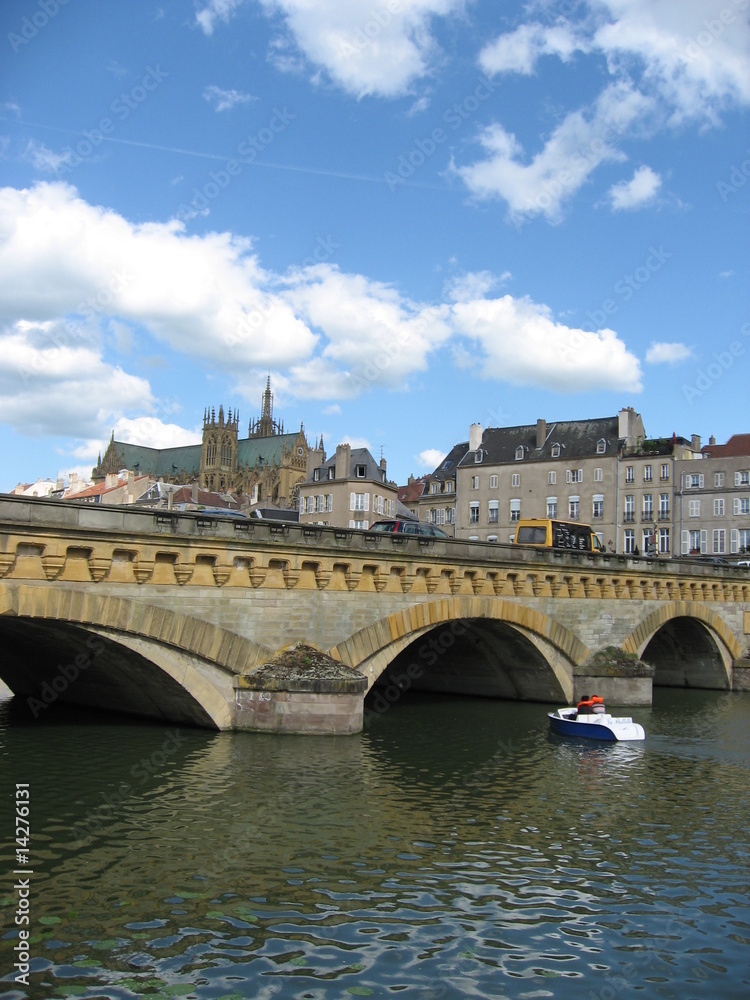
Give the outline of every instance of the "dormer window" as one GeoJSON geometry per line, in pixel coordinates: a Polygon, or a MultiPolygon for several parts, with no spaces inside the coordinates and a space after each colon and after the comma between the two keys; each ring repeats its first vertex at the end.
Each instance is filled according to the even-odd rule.
{"type": "Polygon", "coordinates": [[[321,475],[321,470],[316,468],[313,472],[313,480],[316,482],[320,481],[321,475]]]}
{"type": "Polygon", "coordinates": [[[560,443],[556,443],[552,445],[551,452],[551,457],[556,458],[560,456],[560,443]]]}
{"type": "Polygon", "coordinates": [[[356,465],[356,478],[366,478],[366,465],[356,465]]]}
{"type": "Polygon", "coordinates": [[[444,462],[443,467],[442,465],[443,470],[446,470],[450,468],[453,462],[449,459],[444,462]]]}
{"type": "Polygon", "coordinates": [[[483,459],[483,451],[481,448],[476,451],[474,455],[474,459],[475,463],[481,463],[483,459]]]}
{"type": "Polygon", "coordinates": [[[328,469],[328,479],[330,480],[334,480],[335,478],[335,466],[330,466],[328,469]]]}
{"type": "Polygon", "coordinates": [[[525,452],[524,453],[524,448],[521,444],[516,448],[515,455],[515,460],[523,460],[525,452]]]}
{"type": "Polygon", "coordinates": [[[598,439],[596,446],[596,454],[604,454],[606,451],[606,439],[598,439]]]}

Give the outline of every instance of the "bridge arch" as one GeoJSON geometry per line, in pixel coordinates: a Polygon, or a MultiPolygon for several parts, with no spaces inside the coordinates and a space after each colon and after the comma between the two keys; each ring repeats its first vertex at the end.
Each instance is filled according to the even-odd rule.
{"type": "Polygon", "coordinates": [[[726,689],[732,686],[732,661],[743,655],[743,648],[721,617],[714,611],[699,602],[672,602],[651,613],[627,637],[622,646],[625,651],[634,653],[655,667],[654,686],[688,686],[726,689]]]}
{"type": "Polygon", "coordinates": [[[5,652],[0,665],[0,676],[15,694],[25,698],[35,718],[56,701],[223,729],[232,728],[233,677],[267,659],[269,650],[224,629],[174,611],[125,598],[105,596],[36,584],[0,589],[0,638],[5,652]]]}
{"type": "Polygon", "coordinates": [[[414,687],[541,701],[571,699],[573,691],[572,667],[589,657],[589,648],[566,628],[543,613],[508,601],[477,597],[454,597],[420,604],[392,614],[357,632],[331,650],[332,655],[367,675],[368,691],[393,664],[401,673],[401,686],[405,684],[403,672],[414,687]],[[472,678],[467,673],[447,675],[444,670],[435,671],[436,662],[442,666],[459,653],[465,658],[472,645],[486,667],[472,678]],[[523,661],[523,670],[511,670],[508,663],[511,651],[523,661]],[[421,639],[414,658],[408,663],[408,650],[421,639]],[[493,661],[497,668],[491,677],[488,668],[493,661]],[[442,657],[449,650],[453,650],[452,657],[442,657]]]}

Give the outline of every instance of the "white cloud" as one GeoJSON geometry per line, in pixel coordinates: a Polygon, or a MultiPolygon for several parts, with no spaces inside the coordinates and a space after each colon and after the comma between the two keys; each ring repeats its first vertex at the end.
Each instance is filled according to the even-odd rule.
{"type": "Polygon", "coordinates": [[[208,85],[203,92],[203,98],[209,102],[215,102],[215,111],[218,112],[229,110],[237,104],[247,103],[258,99],[250,94],[238,91],[234,89],[228,90],[223,89],[215,85],[208,85]]]}
{"type": "Polygon", "coordinates": [[[93,426],[104,428],[126,411],[149,409],[154,402],[147,382],[105,362],[96,348],[86,343],[73,343],[62,323],[18,323],[0,328],[0,411],[3,421],[21,433],[89,437],[93,426]]]}
{"type": "MultiPolygon", "coordinates": [[[[560,220],[562,208],[602,162],[625,159],[622,150],[614,147],[625,133],[694,121],[701,125],[718,124],[725,109],[750,104],[750,25],[744,12],[747,3],[692,0],[589,0],[576,5],[569,18],[547,27],[533,20],[487,43],[478,59],[486,74],[533,73],[541,55],[555,55],[567,63],[575,52],[606,63],[610,81],[592,106],[570,113],[548,139],[543,149],[526,163],[520,142],[497,122],[486,127],[478,137],[485,155],[472,165],[453,168],[478,198],[503,198],[508,204],[511,221],[543,215],[552,223],[560,220]],[[602,137],[614,125],[615,140],[602,137]]],[[[614,210],[644,203],[655,193],[655,173],[635,177],[631,189],[614,188],[611,194],[614,210]]]]}
{"type": "Polygon", "coordinates": [[[397,3],[373,4],[371,0],[315,0],[260,0],[268,13],[283,15],[287,36],[276,42],[274,52],[282,57],[281,68],[287,68],[290,39],[318,71],[324,70],[334,83],[358,98],[367,96],[394,97],[408,93],[413,82],[430,72],[437,52],[437,46],[430,29],[433,18],[447,16],[462,7],[462,0],[401,0],[397,3]]]}
{"type": "Polygon", "coordinates": [[[227,23],[244,0],[210,0],[203,8],[196,13],[196,22],[206,35],[211,35],[217,22],[227,23]]]}
{"type": "Polygon", "coordinates": [[[484,72],[490,75],[513,72],[529,75],[534,72],[538,59],[544,55],[556,55],[566,63],[577,49],[586,50],[587,44],[584,39],[577,37],[569,24],[565,23],[553,26],[545,26],[534,22],[522,25],[513,32],[505,33],[489,44],[480,52],[479,61],[484,72]]]}
{"type": "Polygon", "coordinates": [[[527,163],[523,162],[523,149],[515,137],[498,124],[489,125],[478,137],[486,153],[484,159],[470,166],[453,168],[475,196],[485,199],[500,198],[507,202],[511,219],[516,222],[542,215],[552,222],[560,222],[564,203],[572,197],[601,163],[622,161],[625,157],[617,144],[627,132],[643,119],[652,106],[650,100],[625,84],[616,84],[604,90],[588,114],[578,111],[569,114],[552,133],[543,150],[527,163]]]}
{"type": "MultiPolygon", "coordinates": [[[[437,304],[412,301],[393,286],[322,263],[277,274],[262,268],[249,239],[222,232],[188,237],[181,222],[133,224],[115,212],[86,204],[70,185],[42,183],[29,190],[0,189],[0,334],[4,368],[0,372],[0,402],[13,419],[54,432],[92,437],[92,427],[107,428],[113,421],[153,415],[155,405],[147,381],[128,374],[109,359],[110,354],[128,361],[137,354],[142,364],[155,353],[154,340],[212,370],[234,375],[239,393],[257,402],[257,373],[273,369],[276,392],[289,397],[341,402],[377,388],[404,391],[416,373],[427,371],[433,354],[447,350],[486,378],[568,392],[607,388],[640,389],[639,363],[611,329],[588,334],[553,320],[549,308],[525,298],[488,297],[509,274],[470,273],[453,280],[437,304]],[[19,379],[21,369],[32,373],[19,379]]],[[[155,440],[160,425],[143,423],[147,439],[155,440]]],[[[177,433],[170,423],[165,433],[177,433]]]]}
{"type": "Polygon", "coordinates": [[[675,342],[670,343],[664,342],[659,343],[655,342],[650,345],[646,355],[646,362],[650,364],[676,364],[690,359],[693,355],[693,349],[681,343],[675,342]]]}
{"type": "Polygon", "coordinates": [[[120,417],[114,425],[114,432],[116,440],[133,444],[159,449],[199,444],[202,438],[202,431],[199,427],[190,430],[171,423],[165,423],[156,417],[148,416],[143,416],[135,418],[120,417]]]}
{"type": "Polygon", "coordinates": [[[425,449],[415,456],[418,468],[430,471],[435,470],[443,461],[446,456],[446,452],[436,449],[425,449]]]}
{"type": "Polygon", "coordinates": [[[32,164],[35,169],[46,173],[58,173],[61,167],[69,168],[71,157],[70,150],[58,153],[50,149],[42,143],[38,143],[34,140],[29,140],[24,155],[32,164]]]}
{"type": "Polygon", "coordinates": [[[508,295],[499,298],[456,303],[453,307],[455,329],[477,343],[482,352],[476,359],[476,367],[483,378],[492,378],[520,386],[535,386],[566,393],[608,390],[639,392],[642,387],[639,361],[610,328],[589,332],[568,327],[553,320],[549,309],[526,298],[515,299],[508,295]]]}
{"type": "Polygon", "coordinates": [[[608,192],[613,211],[631,210],[639,208],[653,201],[662,184],[661,176],[646,165],[636,170],[631,180],[618,183],[612,186],[608,192]]]}

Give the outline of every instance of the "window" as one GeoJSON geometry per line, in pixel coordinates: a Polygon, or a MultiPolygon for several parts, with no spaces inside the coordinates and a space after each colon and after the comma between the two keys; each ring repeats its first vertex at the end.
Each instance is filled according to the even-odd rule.
{"type": "Polygon", "coordinates": [[[698,555],[707,553],[707,530],[691,529],[682,531],[682,555],[698,555]]]}
{"type": "Polygon", "coordinates": [[[642,518],[645,522],[647,520],[649,521],[653,520],[653,494],[644,494],[642,500],[642,518]]]}
{"type": "Polygon", "coordinates": [[[556,458],[560,456],[560,447],[561,447],[559,443],[553,443],[551,450],[551,457],[556,458]]]}
{"type": "Polygon", "coordinates": [[[446,523],[451,524],[455,524],[455,508],[451,507],[446,510],[446,523]]]}
{"type": "Polygon", "coordinates": [[[732,552],[744,553],[750,553],[750,529],[733,529],[731,533],[732,541],[732,552]]]}
{"type": "Polygon", "coordinates": [[[324,512],[325,503],[325,499],[323,495],[315,495],[315,513],[319,513],[324,512]]]}
{"type": "Polygon", "coordinates": [[[446,480],[444,486],[444,493],[453,493],[453,484],[452,480],[446,480]]]}
{"type": "Polygon", "coordinates": [[[349,527],[352,528],[361,530],[365,530],[370,526],[366,520],[349,519],[349,527]]]}
{"type": "Polygon", "coordinates": [[[442,466],[443,470],[446,470],[450,468],[452,464],[452,460],[451,459],[447,459],[442,466]]]}
{"type": "Polygon", "coordinates": [[[626,483],[632,483],[635,481],[634,472],[634,466],[626,466],[626,483]]]}
{"type": "Polygon", "coordinates": [[[635,547],[635,533],[634,529],[624,529],[624,554],[633,554],[635,547]]]}
{"type": "Polygon", "coordinates": [[[332,512],[333,504],[333,495],[328,493],[325,497],[325,512],[332,512]]]}
{"type": "Polygon", "coordinates": [[[733,511],[735,515],[745,515],[750,514],[750,498],[735,498],[733,502],[733,511]]]}
{"type": "Polygon", "coordinates": [[[660,477],[661,481],[668,481],[670,477],[669,476],[669,464],[664,463],[660,465],[660,477]]]}
{"type": "Polygon", "coordinates": [[[319,468],[313,471],[313,481],[317,482],[320,481],[321,471],[319,468]]]}
{"type": "Polygon", "coordinates": [[[666,520],[670,518],[670,495],[667,493],[661,493],[659,496],[659,520],[666,520]]]}
{"type": "Polygon", "coordinates": [[[643,555],[653,554],[656,550],[656,546],[654,532],[653,528],[650,527],[643,530],[642,535],[642,542],[641,551],[643,555]]]}
{"type": "Polygon", "coordinates": [[[717,516],[721,517],[725,516],[725,500],[722,498],[718,499],[714,499],[713,506],[713,510],[714,516],[717,516]]]}
{"type": "Polygon", "coordinates": [[[524,457],[524,447],[520,445],[516,448],[515,455],[515,460],[522,460],[524,457]]]}
{"type": "Polygon", "coordinates": [[[724,554],[726,551],[726,530],[722,528],[718,529],[714,529],[712,535],[712,552],[715,554],[724,554]]]}
{"type": "Polygon", "coordinates": [[[511,523],[520,520],[521,504],[521,499],[510,499],[510,519],[511,523]]]}
{"type": "Polygon", "coordinates": [[[378,515],[383,515],[385,506],[385,498],[381,496],[377,496],[377,511],[378,515]]]}
{"type": "Polygon", "coordinates": [[[603,482],[603,468],[594,468],[594,482],[603,482]]]}
{"type": "Polygon", "coordinates": [[[469,524],[477,524],[479,521],[479,502],[477,501],[470,502],[469,519],[469,524]]]}
{"type": "Polygon", "coordinates": [[[750,485],[750,471],[739,471],[735,472],[734,479],[735,486],[746,486],[750,485]]]}
{"type": "Polygon", "coordinates": [[[566,483],[581,483],[583,480],[583,474],[582,469],[577,469],[575,470],[566,470],[566,483]]]}
{"type": "Polygon", "coordinates": [[[488,523],[498,523],[499,507],[499,501],[495,500],[489,500],[488,517],[488,523]]]}
{"type": "Polygon", "coordinates": [[[604,495],[595,495],[592,499],[592,519],[602,519],[604,515],[604,495]]]}
{"type": "Polygon", "coordinates": [[[546,503],[546,516],[549,518],[557,518],[558,514],[558,504],[557,497],[548,497],[546,503]]]}
{"type": "Polygon", "coordinates": [[[670,554],[670,529],[667,527],[660,527],[658,530],[658,550],[659,554],[670,554]]]}
{"type": "Polygon", "coordinates": [[[439,484],[436,482],[432,482],[430,485],[430,492],[433,494],[437,494],[439,491],[439,484]]]}
{"type": "Polygon", "coordinates": [[[498,536],[492,534],[487,536],[487,541],[490,542],[498,542],[498,536]]]}
{"type": "Polygon", "coordinates": [[[479,489],[479,476],[471,476],[471,487],[473,491],[479,489]]]}
{"type": "Polygon", "coordinates": [[[718,472],[714,474],[714,486],[720,488],[724,486],[725,477],[723,472],[718,472]]]}
{"type": "Polygon", "coordinates": [[[335,479],[335,466],[330,466],[328,469],[328,479],[331,480],[335,479]]]}
{"type": "Polygon", "coordinates": [[[551,470],[548,474],[548,485],[556,485],[556,472],[551,470]]]}
{"type": "Polygon", "coordinates": [[[364,510],[369,511],[370,507],[369,508],[370,494],[368,493],[356,493],[352,492],[350,495],[350,510],[364,510]]]}
{"type": "Polygon", "coordinates": [[[643,467],[643,478],[645,482],[652,482],[653,478],[653,468],[650,464],[643,467]]]}
{"type": "Polygon", "coordinates": [[[569,499],[569,518],[572,520],[578,520],[580,515],[580,496],[571,496],[569,499]]]}
{"type": "Polygon", "coordinates": [[[307,496],[305,499],[305,513],[314,513],[315,505],[315,498],[312,496],[307,496]]]}
{"type": "Polygon", "coordinates": [[[634,495],[626,495],[624,498],[624,520],[627,522],[633,522],[635,519],[635,499],[634,495]]]}
{"type": "Polygon", "coordinates": [[[498,475],[491,475],[489,484],[491,489],[498,489],[498,475]]]}
{"type": "Polygon", "coordinates": [[[694,488],[703,488],[704,484],[704,474],[687,474],[685,478],[685,488],[689,489],[694,488]]]}
{"type": "Polygon", "coordinates": [[[606,439],[598,439],[596,446],[596,454],[604,454],[606,451],[606,439]]]}
{"type": "Polygon", "coordinates": [[[512,487],[520,487],[521,478],[520,474],[516,473],[512,475],[512,484],[511,482],[512,487]]]}
{"type": "Polygon", "coordinates": [[[689,500],[689,517],[700,517],[700,510],[701,504],[700,500],[689,500]]]}
{"type": "Polygon", "coordinates": [[[366,465],[356,465],[356,478],[366,478],[366,465]]]}

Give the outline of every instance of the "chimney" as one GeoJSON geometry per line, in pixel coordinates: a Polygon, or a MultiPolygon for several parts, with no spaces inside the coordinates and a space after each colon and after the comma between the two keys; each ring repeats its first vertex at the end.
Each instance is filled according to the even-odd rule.
{"type": "Polygon", "coordinates": [[[351,446],[347,443],[336,446],[335,465],[335,477],[338,479],[347,479],[351,474],[351,446]]]}
{"type": "Polygon", "coordinates": [[[386,471],[387,465],[385,457],[381,457],[379,465],[380,469],[384,472],[386,471]]]}
{"type": "Polygon", "coordinates": [[[701,449],[701,439],[700,435],[692,434],[691,439],[691,449],[695,452],[699,452],[701,449]]]}
{"type": "Polygon", "coordinates": [[[710,447],[714,447],[716,443],[715,435],[711,435],[709,439],[709,445],[710,447]]]}
{"type": "Polygon", "coordinates": [[[469,432],[469,451],[476,452],[481,447],[483,431],[481,423],[474,423],[470,425],[469,432]]]}
{"type": "Polygon", "coordinates": [[[191,495],[191,499],[193,503],[198,503],[198,484],[195,480],[192,485],[191,495]]]}
{"type": "Polygon", "coordinates": [[[536,449],[538,450],[542,448],[546,439],[546,420],[542,418],[537,419],[536,432],[536,449]]]}

